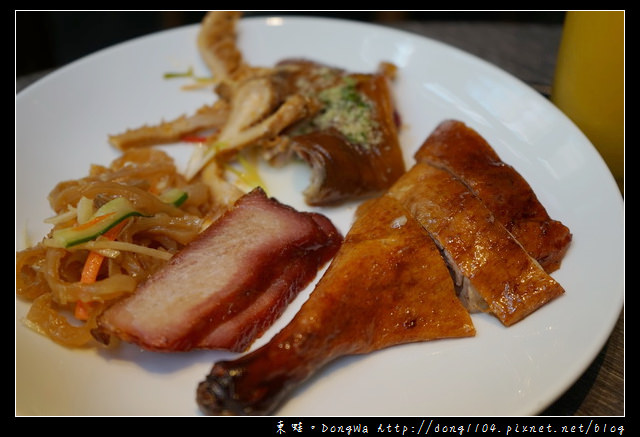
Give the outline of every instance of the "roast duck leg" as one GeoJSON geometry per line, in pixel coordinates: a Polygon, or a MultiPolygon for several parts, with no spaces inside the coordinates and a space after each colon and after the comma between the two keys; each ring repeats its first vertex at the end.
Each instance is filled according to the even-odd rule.
{"type": "Polygon", "coordinates": [[[273,412],[291,391],[327,363],[342,356],[367,353],[402,343],[476,335],[471,318],[456,296],[451,277],[434,243],[425,231],[395,199],[385,196],[363,205],[341,248],[312,293],[292,321],[264,346],[237,359],[215,363],[208,377],[198,385],[197,400],[204,413],[214,415],[264,415],[273,412]]]}

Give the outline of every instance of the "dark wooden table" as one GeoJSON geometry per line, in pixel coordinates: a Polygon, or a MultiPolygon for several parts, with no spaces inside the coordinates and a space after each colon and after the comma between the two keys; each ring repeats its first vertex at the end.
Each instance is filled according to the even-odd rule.
{"type": "MultiPolygon", "coordinates": [[[[386,23],[390,26],[409,31],[455,46],[492,63],[532,86],[543,94],[548,95],[553,76],[557,52],[562,30],[561,25],[547,24],[472,22],[423,22],[399,21],[386,23]]],[[[540,414],[551,416],[624,416],[624,312],[622,312],[608,341],[592,364],[569,390],[540,414]]],[[[16,93],[48,72],[44,71],[16,79],[16,93]]]]}

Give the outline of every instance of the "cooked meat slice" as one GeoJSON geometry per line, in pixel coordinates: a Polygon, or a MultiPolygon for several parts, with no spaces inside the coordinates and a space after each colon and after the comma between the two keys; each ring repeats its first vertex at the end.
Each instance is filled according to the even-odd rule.
{"type": "Polygon", "coordinates": [[[475,332],[470,316],[457,299],[451,278],[434,243],[424,230],[399,203],[390,197],[383,197],[365,204],[335,257],[312,293],[292,321],[264,346],[235,360],[218,362],[197,389],[197,400],[204,413],[218,415],[259,415],[272,413],[292,390],[329,362],[343,356],[366,353],[399,344],[445,338],[474,336],[475,332]]]}
{"type": "Polygon", "coordinates": [[[572,239],[569,229],[559,221],[551,219],[547,212],[526,180],[511,166],[503,162],[486,140],[477,132],[460,121],[446,120],[440,124],[426,140],[415,155],[417,161],[431,164],[449,171],[465,183],[484,203],[494,216],[549,273],[558,269],[572,239]]]}
{"type": "Polygon", "coordinates": [[[267,288],[256,299],[254,303],[233,317],[219,325],[214,326],[210,333],[198,343],[198,347],[204,349],[222,349],[237,352],[244,352],[255,339],[261,337],[265,330],[269,328],[298,294],[301,284],[309,284],[316,274],[319,262],[312,256],[287,258],[279,265],[274,267],[278,272],[269,283],[267,288]]]}
{"type": "Polygon", "coordinates": [[[457,279],[457,285],[463,285],[461,278],[466,278],[469,284],[485,301],[487,310],[494,314],[505,325],[509,326],[521,320],[548,302],[564,293],[563,289],[522,247],[519,243],[468,188],[447,171],[427,164],[416,163],[387,193],[401,202],[430,234],[443,253],[457,279]]]}
{"type": "Polygon", "coordinates": [[[270,291],[268,304],[277,313],[309,283],[323,263],[327,262],[337,249],[342,239],[339,233],[325,217],[310,213],[299,212],[268,197],[258,188],[239,199],[233,207],[170,260],[166,267],[151,277],[131,296],[117,303],[103,313],[98,322],[99,332],[113,335],[153,351],[184,351],[199,347],[220,348],[241,344],[245,347],[273,321],[274,317],[264,310],[263,293],[270,291]],[[217,342],[203,340],[217,327],[230,321],[240,314],[250,310],[256,303],[262,307],[251,317],[243,316],[244,322],[258,325],[249,336],[242,327],[227,331],[226,338],[218,337],[217,342]],[[306,260],[295,265],[302,270],[294,275],[283,268],[287,263],[300,259],[306,260]],[[294,281],[283,285],[279,281],[294,281]]]}
{"type": "MultiPolygon", "coordinates": [[[[311,182],[304,193],[306,202],[311,205],[329,205],[382,193],[393,184],[406,169],[398,138],[398,125],[392,96],[387,77],[383,73],[369,74],[346,74],[334,71],[339,80],[316,93],[323,105],[317,115],[309,121],[309,132],[292,136],[292,150],[309,164],[312,170],[311,182]]],[[[315,74],[311,68],[308,76],[315,78],[315,74]]],[[[317,85],[318,78],[308,81],[317,85]]]]}

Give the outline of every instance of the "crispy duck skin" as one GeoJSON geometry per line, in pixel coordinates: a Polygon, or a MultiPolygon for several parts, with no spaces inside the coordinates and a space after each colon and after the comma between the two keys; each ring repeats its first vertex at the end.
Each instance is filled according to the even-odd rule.
{"type": "MultiPolygon", "coordinates": [[[[310,183],[304,193],[306,202],[310,205],[330,205],[379,194],[390,187],[405,171],[405,165],[398,137],[398,120],[387,75],[379,72],[372,74],[344,74],[340,76],[356,84],[356,89],[371,105],[371,119],[365,123],[361,120],[342,121],[340,113],[336,117],[336,123],[316,129],[306,134],[292,136],[292,150],[310,165],[312,171],[310,183]],[[360,142],[348,137],[344,132],[358,131],[359,136],[364,138],[360,142]]],[[[299,65],[314,65],[318,68],[328,68],[307,62],[297,61],[299,65]]],[[[285,65],[296,65],[294,61],[288,61],[285,65]]]]}
{"type": "Polygon", "coordinates": [[[197,348],[243,350],[275,320],[294,297],[315,277],[319,268],[335,254],[342,240],[341,234],[326,217],[315,213],[300,212],[266,196],[263,190],[257,188],[239,199],[234,206],[169,261],[165,267],[141,285],[133,295],[118,302],[104,312],[98,322],[97,338],[113,335],[149,350],[165,352],[184,351],[197,348]]]}
{"type": "Polygon", "coordinates": [[[416,161],[428,163],[448,170],[466,184],[484,203],[497,219],[549,273],[558,269],[572,239],[571,231],[559,221],[551,219],[547,212],[526,180],[511,166],[504,163],[486,140],[477,132],[462,122],[455,120],[446,120],[439,125],[425,141],[415,155],[416,161]]]}
{"type": "Polygon", "coordinates": [[[310,184],[304,193],[307,204],[319,206],[337,204],[348,200],[352,200],[377,193],[386,188],[389,181],[381,178],[384,173],[376,173],[375,169],[370,160],[374,155],[359,147],[352,145],[338,132],[333,129],[319,131],[297,137],[294,144],[296,152],[311,166],[312,172],[310,184]]]}
{"type": "Polygon", "coordinates": [[[343,244],[314,290],[291,322],[262,347],[236,359],[215,363],[210,373],[197,387],[197,401],[204,413],[211,415],[268,415],[281,405],[291,391],[329,362],[343,356],[368,353],[398,344],[436,339],[474,336],[475,332],[471,318],[456,296],[451,277],[436,246],[424,230],[399,203],[390,197],[381,197],[364,204],[343,244]]]}
{"type": "Polygon", "coordinates": [[[564,293],[564,289],[526,252],[515,238],[496,220],[491,212],[465,185],[447,171],[428,164],[416,163],[387,193],[401,202],[427,230],[437,244],[455,275],[457,285],[467,284],[476,294],[487,304],[485,310],[492,313],[506,326],[513,325],[548,302],[564,293]]]}

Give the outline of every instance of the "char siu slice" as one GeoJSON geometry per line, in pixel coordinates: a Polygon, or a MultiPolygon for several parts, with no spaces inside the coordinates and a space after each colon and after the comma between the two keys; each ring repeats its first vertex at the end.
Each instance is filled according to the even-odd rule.
{"type": "Polygon", "coordinates": [[[300,212],[266,196],[263,190],[258,188],[240,198],[231,209],[171,259],[165,267],[141,285],[133,295],[118,302],[101,315],[98,326],[99,337],[109,334],[152,351],[184,351],[196,348],[243,350],[277,318],[292,299],[310,283],[320,269],[336,252],[342,240],[340,233],[325,216],[314,213],[300,212]]]}

